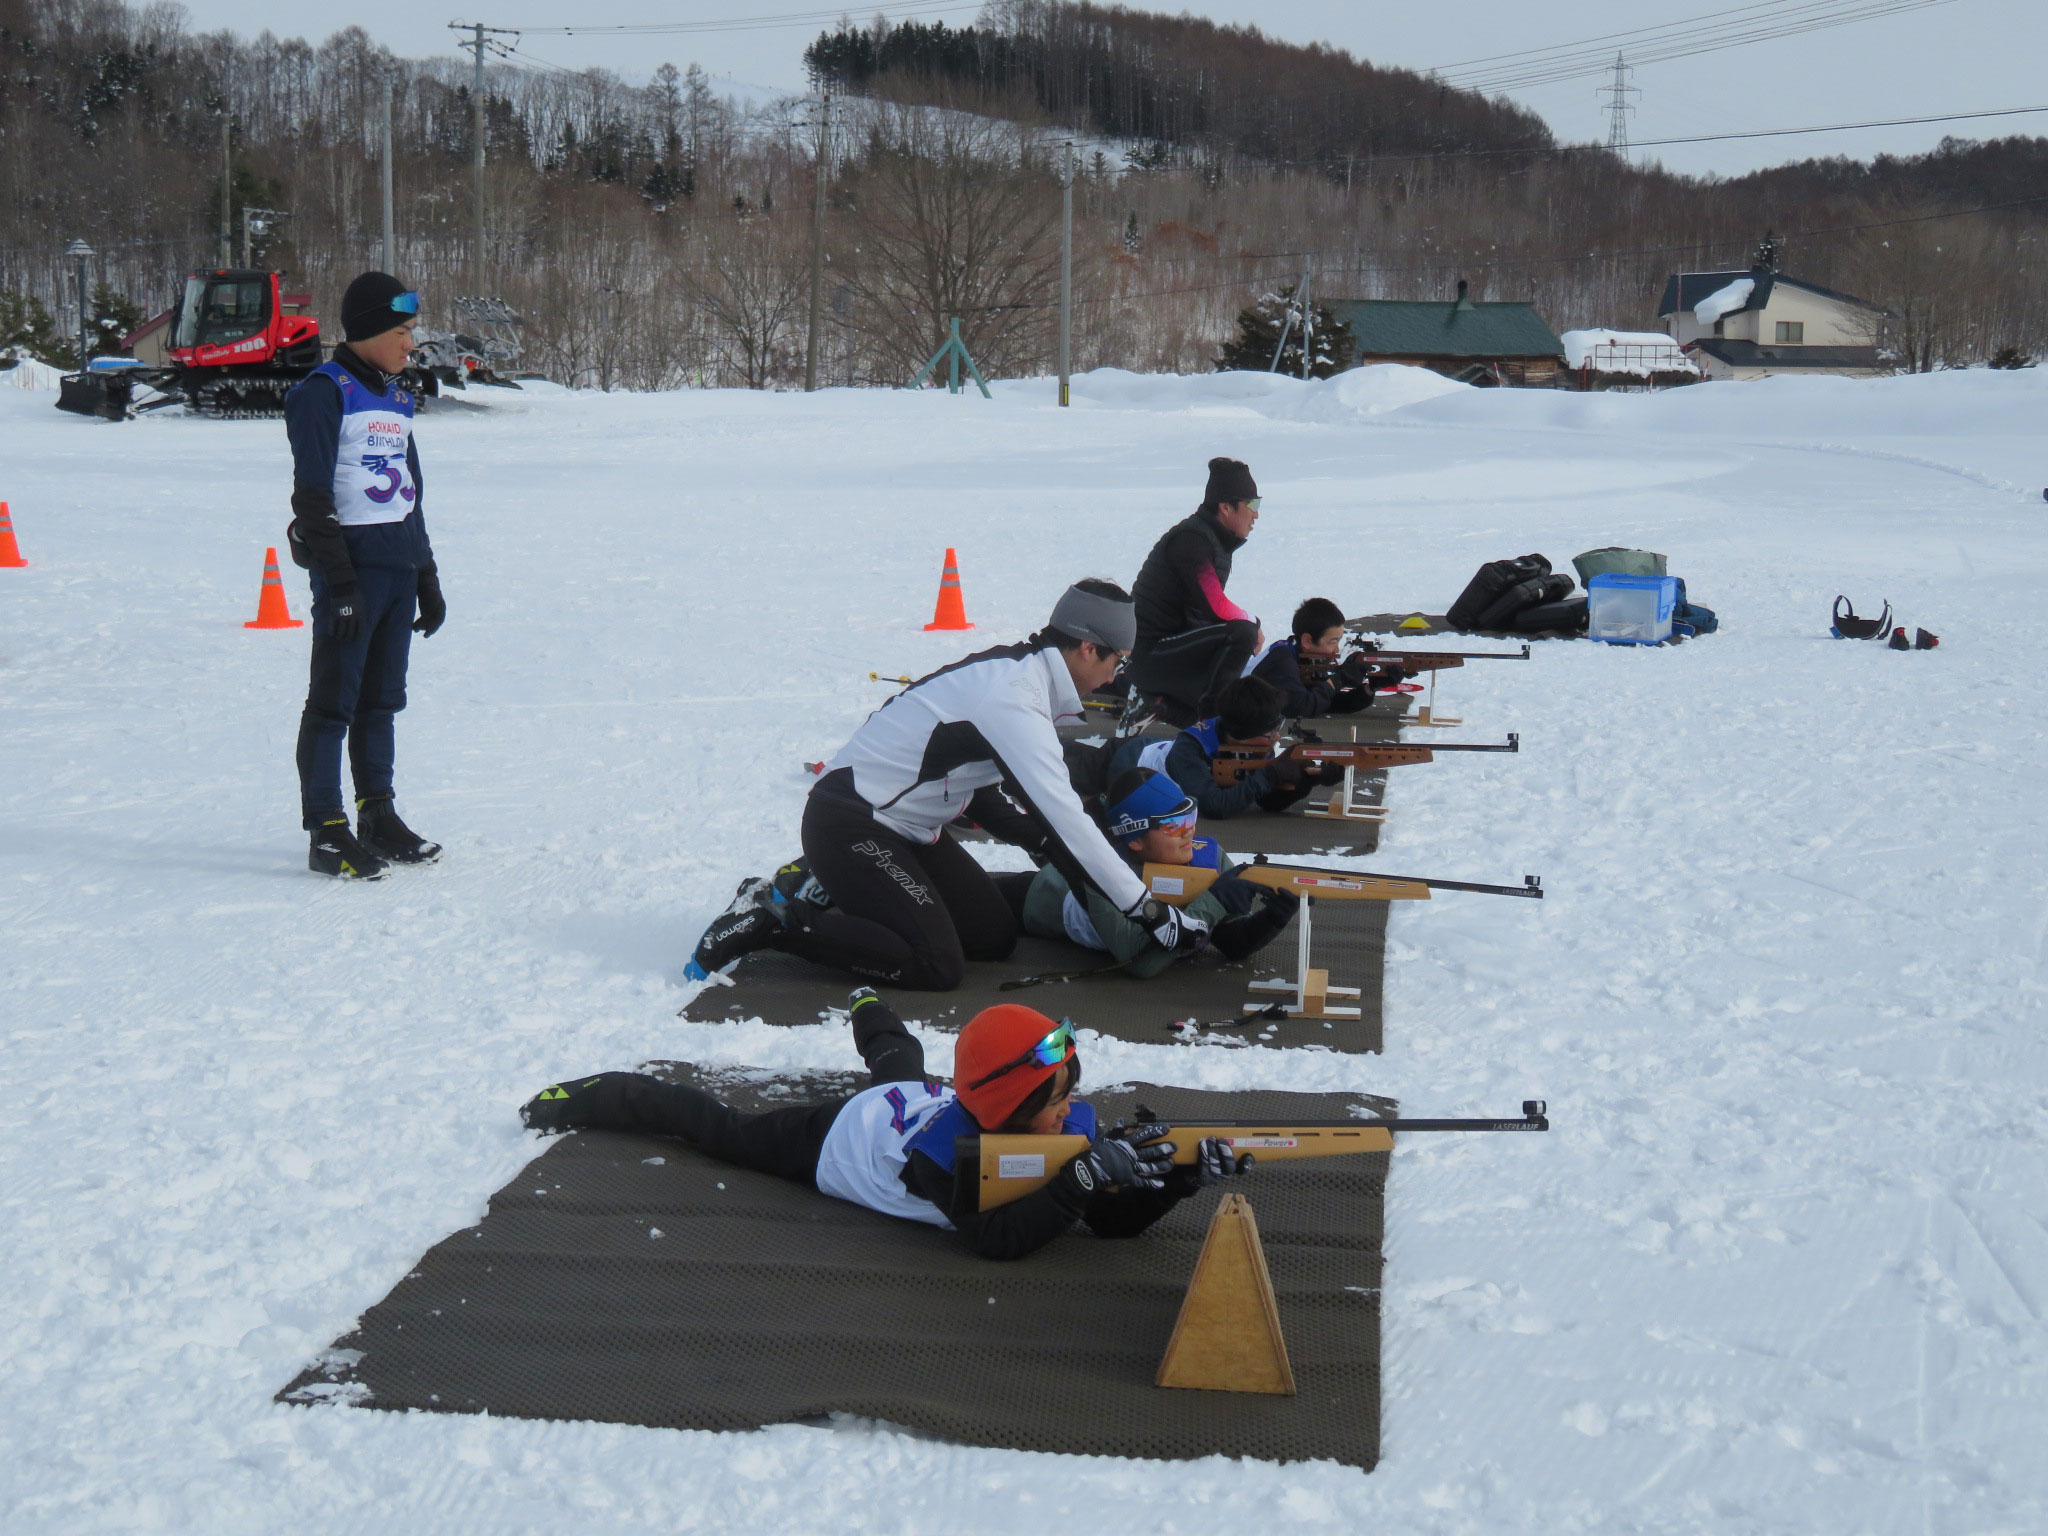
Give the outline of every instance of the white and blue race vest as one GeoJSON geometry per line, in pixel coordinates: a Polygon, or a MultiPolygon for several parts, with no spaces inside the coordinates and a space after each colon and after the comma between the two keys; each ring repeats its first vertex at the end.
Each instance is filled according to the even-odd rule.
{"type": "Polygon", "coordinates": [[[900,1179],[909,1157],[908,1142],[934,1118],[956,1102],[952,1091],[927,1082],[906,1082],[873,1087],[854,1096],[837,1114],[820,1151],[815,1182],[822,1193],[890,1215],[946,1228],[953,1224],[937,1206],[912,1194],[900,1179]]]}
{"type": "Polygon", "coordinates": [[[337,521],[345,527],[401,522],[414,508],[418,499],[408,456],[414,409],[412,392],[395,384],[386,395],[371,391],[339,364],[329,361],[313,371],[333,379],[341,392],[342,413],[332,491],[337,521]]]}

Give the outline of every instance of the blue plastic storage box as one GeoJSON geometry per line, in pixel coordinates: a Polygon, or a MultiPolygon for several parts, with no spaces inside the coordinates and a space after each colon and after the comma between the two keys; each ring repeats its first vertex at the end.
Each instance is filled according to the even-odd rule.
{"type": "Polygon", "coordinates": [[[1607,643],[1657,645],[1672,634],[1673,614],[1677,601],[1678,579],[1670,576],[1643,576],[1609,573],[1594,576],[1588,584],[1588,636],[1607,643]]]}

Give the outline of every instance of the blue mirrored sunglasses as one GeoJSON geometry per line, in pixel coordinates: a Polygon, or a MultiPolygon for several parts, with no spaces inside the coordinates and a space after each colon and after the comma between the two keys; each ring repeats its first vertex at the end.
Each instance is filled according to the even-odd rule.
{"type": "Polygon", "coordinates": [[[1070,1020],[1062,1020],[1058,1025],[1017,1058],[968,1085],[970,1090],[979,1088],[1010,1072],[1034,1063],[1044,1066],[1055,1066],[1066,1060],[1074,1045],[1074,1027],[1070,1020]]]}
{"type": "Polygon", "coordinates": [[[398,296],[389,302],[388,308],[395,312],[414,315],[419,313],[421,305],[421,295],[415,291],[409,291],[398,296]]]}

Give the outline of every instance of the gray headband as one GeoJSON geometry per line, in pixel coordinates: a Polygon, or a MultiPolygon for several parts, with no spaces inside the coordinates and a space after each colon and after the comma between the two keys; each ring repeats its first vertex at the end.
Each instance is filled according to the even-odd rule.
{"type": "Polygon", "coordinates": [[[1130,652],[1136,638],[1135,608],[1130,600],[1118,600],[1094,594],[1073,585],[1066,590],[1056,604],[1049,625],[1065,634],[1121,652],[1130,652]]]}

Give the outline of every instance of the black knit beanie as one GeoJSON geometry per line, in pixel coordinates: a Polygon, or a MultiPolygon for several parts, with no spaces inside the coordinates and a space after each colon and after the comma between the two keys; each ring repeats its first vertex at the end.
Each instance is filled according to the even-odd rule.
{"type": "Polygon", "coordinates": [[[1219,503],[1238,503],[1258,498],[1259,492],[1246,463],[1225,457],[1215,457],[1208,462],[1209,475],[1204,496],[1205,505],[1213,506],[1219,503]]]}
{"type": "Polygon", "coordinates": [[[411,317],[390,308],[391,302],[408,291],[405,284],[388,274],[371,270],[360,275],[350,283],[344,294],[341,311],[344,339],[351,343],[381,335],[403,324],[411,317]]]}

